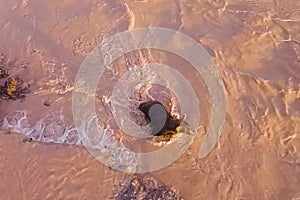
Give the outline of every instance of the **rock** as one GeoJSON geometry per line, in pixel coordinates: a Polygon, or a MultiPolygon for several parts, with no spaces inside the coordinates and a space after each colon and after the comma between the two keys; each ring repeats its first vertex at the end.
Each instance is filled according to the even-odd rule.
{"type": "Polygon", "coordinates": [[[139,105],[139,110],[140,110],[145,114],[145,118],[151,125],[153,135],[158,136],[164,135],[167,132],[176,132],[176,128],[180,125],[181,120],[177,119],[169,114],[165,108],[160,102],[156,101],[148,101],[139,105]]]}

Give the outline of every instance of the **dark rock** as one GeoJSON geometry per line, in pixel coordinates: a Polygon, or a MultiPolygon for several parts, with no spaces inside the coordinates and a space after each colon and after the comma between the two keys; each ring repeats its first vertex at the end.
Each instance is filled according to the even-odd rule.
{"type": "MultiPolygon", "coordinates": [[[[19,99],[24,100],[26,96],[30,91],[29,89],[30,85],[25,83],[21,78],[17,77],[18,78],[13,78],[9,77],[4,83],[5,84],[0,85],[0,97],[4,99],[11,100],[15,100],[19,99]]],[[[3,70],[2,77],[2,78],[6,78],[6,76],[9,76],[9,73],[4,71],[3,70]]]]}
{"type": "Polygon", "coordinates": [[[182,198],[172,189],[167,186],[156,181],[154,178],[150,177],[138,178],[140,177],[131,177],[131,179],[125,181],[125,185],[123,182],[122,184],[118,190],[117,194],[115,195],[115,199],[118,200],[160,200],[158,199],[165,200],[182,200],[182,198]]]}
{"type": "Polygon", "coordinates": [[[10,75],[8,70],[1,67],[0,68],[0,79],[8,77],[10,75]]]}
{"type": "Polygon", "coordinates": [[[160,102],[156,101],[148,101],[139,105],[139,110],[143,112],[145,114],[145,118],[151,126],[153,135],[158,136],[160,136],[169,131],[171,131],[175,132],[177,127],[180,125],[181,121],[180,119],[177,119],[170,115],[165,108],[160,102]]]}

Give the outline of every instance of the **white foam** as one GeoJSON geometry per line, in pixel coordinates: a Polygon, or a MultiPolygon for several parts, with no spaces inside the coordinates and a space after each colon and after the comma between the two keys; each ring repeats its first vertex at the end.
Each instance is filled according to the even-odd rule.
{"type": "Polygon", "coordinates": [[[12,113],[7,116],[5,116],[3,120],[2,129],[10,130],[10,131],[18,133],[23,134],[29,137],[34,141],[45,142],[73,144],[79,145],[81,144],[81,140],[76,130],[72,125],[68,125],[64,119],[62,112],[56,112],[47,115],[35,123],[31,124],[29,123],[30,119],[30,113],[25,110],[20,110],[12,113]]]}
{"type": "MultiPolygon", "coordinates": [[[[2,124],[2,129],[7,130],[28,136],[34,141],[46,143],[68,144],[73,145],[78,145],[83,146],[83,140],[77,130],[73,125],[67,123],[64,116],[62,112],[55,112],[47,115],[40,120],[31,125],[30,123],[32,115],[28,111],[24,110],[20,110],[12,113],[4,117],[2,124]]],[[[111,161],[108,165],[114,167],[118,167],[119,165],[126,166],[131,166],[134,168],[136,164],[136,157],[130,152],[116,135],[113,129],[112,130],[108,124],[104,129],[103,133],[99,139],[99,142],[93,146],[96,149],[101,150],[105,150],[106,154],[109,155],[111,161]]],[[[92,127],[86,127],[87,130],[92,127]]],[[[89,126],[89,122],[85,124],[89,126]]]]}

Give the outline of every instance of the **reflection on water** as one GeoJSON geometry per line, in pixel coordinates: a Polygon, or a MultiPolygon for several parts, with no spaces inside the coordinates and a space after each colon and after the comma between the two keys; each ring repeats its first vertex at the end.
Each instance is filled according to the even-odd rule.
{"type": "MultiPolygon", "coordinates": [[[[294,0],[281,1],[277,0],[250,0],[242,2],[230,0],[178,1],[121,1],[117,2],[89,0],[84,2],[75,0],[57,1],[37,1],[1,0],[0,23],[1,27],[0,50],[0,69],[8,67],[12,77],[21,77],[24,82],[30,84],[30,93],[26,95],[25,102],[0,99],[0,122],[2,129],[8,129],[22,134],[7,134],[3,132],[0,136],[0,170],[2,174],[0,189],[3,199],[116,199],[131,187],[118,187],[120,180],[140,190],[146,179],[143,174],[138,174],[137,178],[127,177],[124,181],[123,173],[111,170],[95,160],[81,145],[82,141],[75,129],[72,120],[71,99],[75,75],[85,56],[105,38],[119,32],[145,26],[158,26],[181,31],[202,44],[213,58],[220,72],[226,88],[227,104],[227,116],[221,138],[211,153],[204,159],[198,159],[198,152],[205,135],[210,117],[210,104],[208,92],[202,79],[185,60],[167,53],[154,50],[145,50],[129,53],[109,66],[100,81],[96,94],[96,104],[101,125],[110,124],[112,129],[117,127],[110,112],[110,98],[113,87],[121,76],[132,66],[156,62],[167,64],[188,78],[200,101],[201,121],[197,136],[192,145],[180,159],[166,168],[148,174],[152,182],[143,186],[147,192],[155,188],[164,188],[160,194],[167,192],[169,199],[218,199],[287,199],[300,198],[299,188],[300,166],[299,70],[300,64],[300,1],[294,0]],[[23,142],[24,134],[39,142],[23,142]],[[48,144],[51,142],[63,144],[48,144]]],[[[129,147],[138,147],[117,128],[115,134],[108,134],[107,139],[129,147]]],[[[141,192],[141,199],[148,195],[141,192]]]]}

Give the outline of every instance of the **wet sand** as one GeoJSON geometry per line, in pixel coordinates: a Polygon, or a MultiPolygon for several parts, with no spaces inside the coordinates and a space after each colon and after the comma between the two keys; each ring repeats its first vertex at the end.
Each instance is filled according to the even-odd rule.
{"type": "Polygon", "coordinates": [[[24,130],[48,116],[56,122],[43,121],[49,128],[45,130],[44,134],[57,139],[62,136],[65,129],[73,124],[71,100],[75,76],[85,56],[105,38],[121,31],[148,26],[158,26],[178,30],[188,35],[204,46],[218,67],[226,88],[227,112],[225,124],[221,137],[211,153],[204,159],[198,159],[198,151],[203,141],[208,124],[210,109],[209,95],[202,78],[193,71],[191,66],[182,59],[164,52],[152,51],[134,52],[126,55],[108,69],[99,84],[97,104],[101,121],[110,123],[111,115],[106,111],[109,107],[102,102],[104,96],[110,97],[112,87],[123,72],[132,64],[158,62],[166,64],[178,70],[188,77],[200,98],[201,126],[193,144],[182,157],[168,167],[155,172],[136,175],[139,177],[148,176],[174,190],[181,198],[189,200],[214,199],[300,199],[300,98],[299,94],[300,84],[300,1],[295,0],[281,1],[277,0],[249,1],[240,2],[232,0],[182,1],[121,1],[113,3],[109,1],[78,1],[74,0],[58,1],[34,1],[1,0],[0,22],[1,30],[0,46],[1,60],[0,64],[8,67],[13,76],[20,76],[26,82],[31,84],[31,91],[23,102],[0,100],[0,125],[5,129],[4,119],[9,119],[11,128],[19,133],[7,134],[4,130],[0,135],[0,187],[1,199],[113,199],[121,191],[117,183],[129,181],[134,176],[109,169],[91,156],[85,148],[79,145],[51,144],[44,142],[24,142],[24,130]],[[17,111],[29,111],[28,121],[17,126],[14,117],[17,111]],[[61,112],[64,119],[59,118],[61,112]]]}

